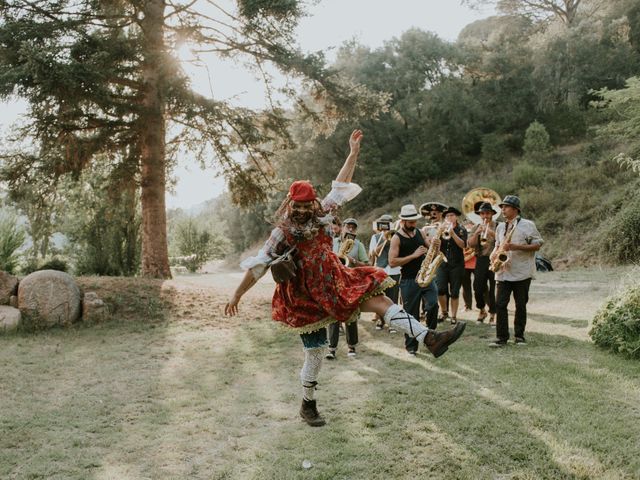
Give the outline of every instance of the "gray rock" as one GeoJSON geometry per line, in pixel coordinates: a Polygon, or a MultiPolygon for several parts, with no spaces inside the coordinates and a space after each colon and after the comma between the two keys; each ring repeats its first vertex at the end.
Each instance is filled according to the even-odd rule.
{"type": "Polygon", "coordinates": [[[84,296],[82,304],[82,315],[83,321],[99,322],[105,319],[108,315],[108,310],[106,304],[99,298],[95,292],[87,292],[84,296]]]}
{"type": "Polygon", "coordinates": [[[18,299],[17,295],[11,295],[9,300],[9,304],[11,307],[18,308],[18,299]]]}
{"type": "Polygon", "coordinates": [[[53,270],[44,270],[32,273],[21,281],[18,288],[18,306],[26,323],[33,327],[45,327],[57,325],[67,325],[79,320],[81,312],[81,292],[73,277],[66,273],[53,270]]]}
{"type": "Polygon", "coordinates": [[[18,278],[4,271],[0,271],[0,304],[5,305],[9,304],[10,298],[11,296],[16,294],[18,286],[18,278]]]}
{"type": "Polygon", "coordinates": [[[0,333],[8,332],[17,329],[21,322],[21,312],[16,308],[2,305],[0,308],[0,333]]]}

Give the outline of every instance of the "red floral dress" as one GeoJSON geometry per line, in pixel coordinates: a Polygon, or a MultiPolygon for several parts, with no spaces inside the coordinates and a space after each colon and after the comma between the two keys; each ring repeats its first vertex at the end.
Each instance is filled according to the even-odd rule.
{"type": "Polygon", "coordinates": [[[291,235],[285,232],[285,236],[288,244],[297,246],[297,268],[296,277],[289,281],[276,286],[272,302],[272,316],[274,320],[303,333],[315,331],[335,321],[347,322],[356,320],[360,309],[360,303],[373,296],[380,294],[395,283],[382,269],[375,267],[363,267],[349,268],[343,265],[332,250],[333,243],[331,238],[322,228],[316,236],[309,240],[295,242],[291,235]]]}

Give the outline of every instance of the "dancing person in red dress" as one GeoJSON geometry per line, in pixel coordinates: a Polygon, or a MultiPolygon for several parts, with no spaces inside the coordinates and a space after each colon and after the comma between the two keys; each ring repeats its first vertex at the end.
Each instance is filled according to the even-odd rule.
{"type": "Polygon", "coordinates": [[[276,285],[272,302],[272,319],[300,334],[304,349],[305,358],[301,373],[303,396],[300,416],[310,426],[323,426],[326,420],[318,413],[314,395],[327,338],[326,326],[336,321],[347,323],[356,320],[360,312],[373,312],[383,317],[390,326],[407,333],[423,343],[436,358],[441,355],[462,335],[465,325],[462,321],[452,329],[439,333],[428,329],[384,295],[383,291],[394,283],[382,269],[370,266],[351,268],[344,266],[333,251],[330,227],[333,220],[331,213],[358,194],[362,188],[351,182],[363,135],[360,130],[354,130],[349,139],[350,153],[332,186],[332,191],[320,202],[312,185],[306,181],[296,181],[290,187],[288,195],[276,213],[277,225],[257,256],[249,258],[240,265],[248,270],[225,308],[225,315],[236,315],[241,298],[265,273],[275,258],[291,247],[296,247],[296,275],[288,281],[276,285]]]}

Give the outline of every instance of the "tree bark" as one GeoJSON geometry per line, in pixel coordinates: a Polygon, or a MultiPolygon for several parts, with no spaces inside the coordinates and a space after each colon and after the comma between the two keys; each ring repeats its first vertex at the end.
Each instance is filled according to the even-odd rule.
{"type": "Polygon", "coordinates": [[[143,4],[143,18],[141,22],[144,46],[143,85],[142,93],[143,97],[139,129],[141,145],[141,199],[142,221],[142,275],[147,277],[162,278],[172,278],[169,266],[166,227],[165,189],[166,184],[165,137],[165,106],[164,89],[166,84],[165,77],[164,11],[166,6],[164,0],[146,0],[143,4]]]}

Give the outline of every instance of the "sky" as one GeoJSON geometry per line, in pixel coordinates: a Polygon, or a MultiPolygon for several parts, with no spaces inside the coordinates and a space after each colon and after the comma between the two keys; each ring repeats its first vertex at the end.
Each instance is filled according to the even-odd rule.
{"type": "MultiPolygon", "coordinates": [[[[492,14],[492,10],[474,11],[455,0],[322,0],[308,8],[309,15],[301,20],[297,30],[298,43],[304,51],[325,51],[328,59],[332,59],[336,48],[346,41],[354,39],[372,48],[380,47],[386,41],[399,36],[411,27],[434,32],[445,40],[454,41],[462,28],[474,21],[492,14]]],[[[257,109],[264,105],[264,94],[259,82],[239,66],[218,61],[212,57],[206,59],[206,66],[197,67],[185,62],[184,67],[192,82],[193,87],[202,94],[210,96],[212,90],[218,99],[232,98],[239,104],[257,109]]],[[[173,192],[167,194],[167,207],[187,209],[219,195],[225,189],[223,179],[215,177],[216,172],[210,169],[203,170],[187,157],[174,172],[177,182],[173,192]]],[[[0,129],[18,115],[21,109],[19,102],[5,105],[4,121],[0,118],[0,129]]],[[[185,60],[191,55],[186,47],[179,55],[185,60]]]]}

